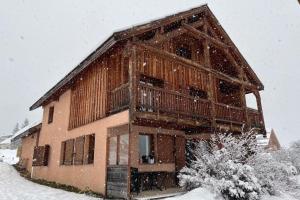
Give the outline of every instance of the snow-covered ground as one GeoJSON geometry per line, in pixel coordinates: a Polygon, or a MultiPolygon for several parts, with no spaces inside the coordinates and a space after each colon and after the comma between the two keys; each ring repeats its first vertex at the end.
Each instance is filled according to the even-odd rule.
{"type": "Polygon", "coordinates": [[[5,149],[0,149],[0,162],[4,162],[10,164],[16,164],[19,160],[20,159],[16,156],[17,154],[17,150],[5,149]]]}
{"type": "Polygon", "coordinates": [[[83,194],[79,194],[65,191],[64,190],[56,189],[41,185],[32,182],[27,180],[20,176],[16,170],[10,165],[6,163],[0,162],[0,199],[3,200],[62,200],[66,199],[75,200],[95,200],[100,198],[95,198],[87,196],[83,194]]]}
{"type": "MultiPolygon", "coordinates": [[[[219,197],[208,190],[204,188],[197,188],[183,195],[170,198],[166,199],[169,200],[220,200],[223,199],[219,197]]],[[[270,196],[266,195],[262,197],[262,200],[300,200],[300,188],[297,189],[299,190],[295,190],[288,193],[283,193],[279,194],[276,196],[270,196]]],[[[298,183],[300,183],[300,176],[297,176],[298,183]]]]}

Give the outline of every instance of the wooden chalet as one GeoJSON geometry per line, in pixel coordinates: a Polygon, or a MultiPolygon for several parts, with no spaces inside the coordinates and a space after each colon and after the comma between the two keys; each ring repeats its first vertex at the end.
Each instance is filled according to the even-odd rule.
{"type": "MultiPolygon", "coordinates": [[[[154,187],[163,188],[176,187],[177,183],[176,175],[186,162],[185,149],[187,140],[208,140],[213,133],[229,131],[238,134],[244,129],[256,128],[258,132],[265,133],[264,119],[259,91],[263,90],[264,86],[219,23],[206,4],[199,7],[125,30],[116,32],[34,104],[30,107],[30,111],[42,106],[44,110],[43,121],[38,146],[47,146],[50,150],[47,165],[34,166],[33,177],[69,184],[83,189],[87,188],[108,196],[129,198],[134,194],[154,187]],[[257,109],[246,108],[246,94],[253,94],[257,101],[257,109]]],[[[45,159],[41,154],[36,159],[45,159]]]]}

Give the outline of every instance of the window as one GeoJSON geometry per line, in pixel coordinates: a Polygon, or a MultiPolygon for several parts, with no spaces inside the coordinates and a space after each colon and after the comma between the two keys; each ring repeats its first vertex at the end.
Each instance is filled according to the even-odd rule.
{"type": "Polygon", "coordinates": [[[75,140],[75,151],[74,160],[74,164],[77,165],[83,164],[84,154],[84,150],[85,136],[80,136],[82,137],[77,137],[75,140]]]}
{"type": "Polygon", "coordinates": [[[46,146],[38,146],[34,147],[34,151],[33,155],[32,166],[46,166],[48,165],[48,161],[50,152],[50,146],[48,145],[44,145],[46,146]]]}
{"type": "Polygon", "coordinates": [[[195,87],[190,87],[189,93],[191,97],[192,96],[197,98],[201,98],[206,99],[208,98],[208,96],[207,92],[199,89],[193,88],[195,87]]]}
{"type": "Polygon", "coordinates": [[[154,142],[153,135],[140,134],[139,137],[139,153],[140,163],[146,163],[151,164],[155,163],[154,156],[155,158],[154,151],[154,142]]]}
{"type": "Polygon", "coordinates": [[[140,78],[140,82],[144,84],[149,84],[151,86],[163,88],[164,86],[164,80],[152,77],[150,77],[146,75],[142,74],[140,78]]]}
{"type": "Polygon", "coordinates": [[[191,59],[192,57],[192,52],[190,48],[186,45],[183,45],[179,46],[176,50],[176,54],[179,56],[183,57],[187,59],[191,59]]]}
{"type": "Polygon", "coordinates": [[[53,122],[54,112],[54,106],[52,106],[49,108],[48,119],[48,124],[52,123],[53,122]]]}
{"type": "Polygon", "coordinates": [[[129,135],[127,134],[123,134],[125,135],[114,136],[109,138],[108,143],[109,141],[109,154],[108,161],[109,165],[127,165],[128,163],[129,144],[129,135]]]}
{"type": "Polygon", "coordinates": [[[122,135],[120,136],[119,145],[119,164],[122,165],[127,165],[128,163],[129,144],[129,136],[127,133],[126,135],[122,135]]]}
{"type": "Polygon", "coordinates": [[[92,164],[94,161],[94,157],[95,141],[95,134],[93,134],[85,136],[86,139],[85,146],[87,146],[87,148],[84,148],[88,150],[84,152],[86,152],[85,155],[85,164],[92,164]]]}
{"type": "Polygon", "coordinates": [[[91,164],[94,162],[94,158],[95,138],[95,134],[90,134],[92,135],[81,136],[74,139],[70,139],[66,141],[63,141],[61,145],[61,151],[60,164],[63,165],[74,165],[91,164]]]}
{"type": "Polygon", "coordinates": [[[116,136],[114,137],[109,138],[109,165],[117,165],[117,138],[116,136]]]}

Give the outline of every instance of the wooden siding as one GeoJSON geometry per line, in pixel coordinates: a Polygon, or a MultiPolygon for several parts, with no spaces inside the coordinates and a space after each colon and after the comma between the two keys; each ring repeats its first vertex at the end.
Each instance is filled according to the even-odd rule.
{"type": "Polygon", "coordinates": [[[208,75],[199,69],[195,68],[183,63],[178,62],[173,59],[165,57],[157,53],[139,49],[137,52],[137,71],[142,74],[159,79],[164,80],[165,82],[165,88],[178,91],[182,89],[186,89],[191,86],[195,87],[202,90],[207,91],[208,81],[208,75]]]}
{"type": "Polygon", "coordinates": [[[123,84],[128,82],[128,59],[124,59],[119,48],[107,55],[94,61],[88,69],[78,76],[72,88],[69,125],[70,129],[93,122],[106,116],[109,111],[111,91],[123,84]]]}
{"type": "Polygon", "coordinates": [[[107,167],[107,175],[106,190],[106,194],[108,197],[119,198],[127,198],[128,192],[128,168],[125,166],[115,166],[113,167],[107,167]]]}

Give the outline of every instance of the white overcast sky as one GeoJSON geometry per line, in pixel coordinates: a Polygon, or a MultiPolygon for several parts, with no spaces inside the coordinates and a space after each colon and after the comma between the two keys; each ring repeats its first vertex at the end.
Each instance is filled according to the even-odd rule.
{"type": "Polygon", "coordinates": [[[283,144],[288,145],[291,141],[300,139],[300,119],[299,115],[300,91],[300,85],[298,81],[300,74],[300,5],[297,0],[253,0],[249,1],[233,0],[206,0],[128,0],[124,1],[116,0],[53,0],[49,1],[31,0],[0,0],[0,100],[0,134],[8,134],[13,128],[16,122],[22,122],[26,116],[31,122],[41,118],[41,109],[29,113],[29,107],[42,95],[62,78],[114,31],[195,7],[207,3],[231,38],[262,81],[265,86],[262,97],[266,126],[274,128],[283,144]]]}

